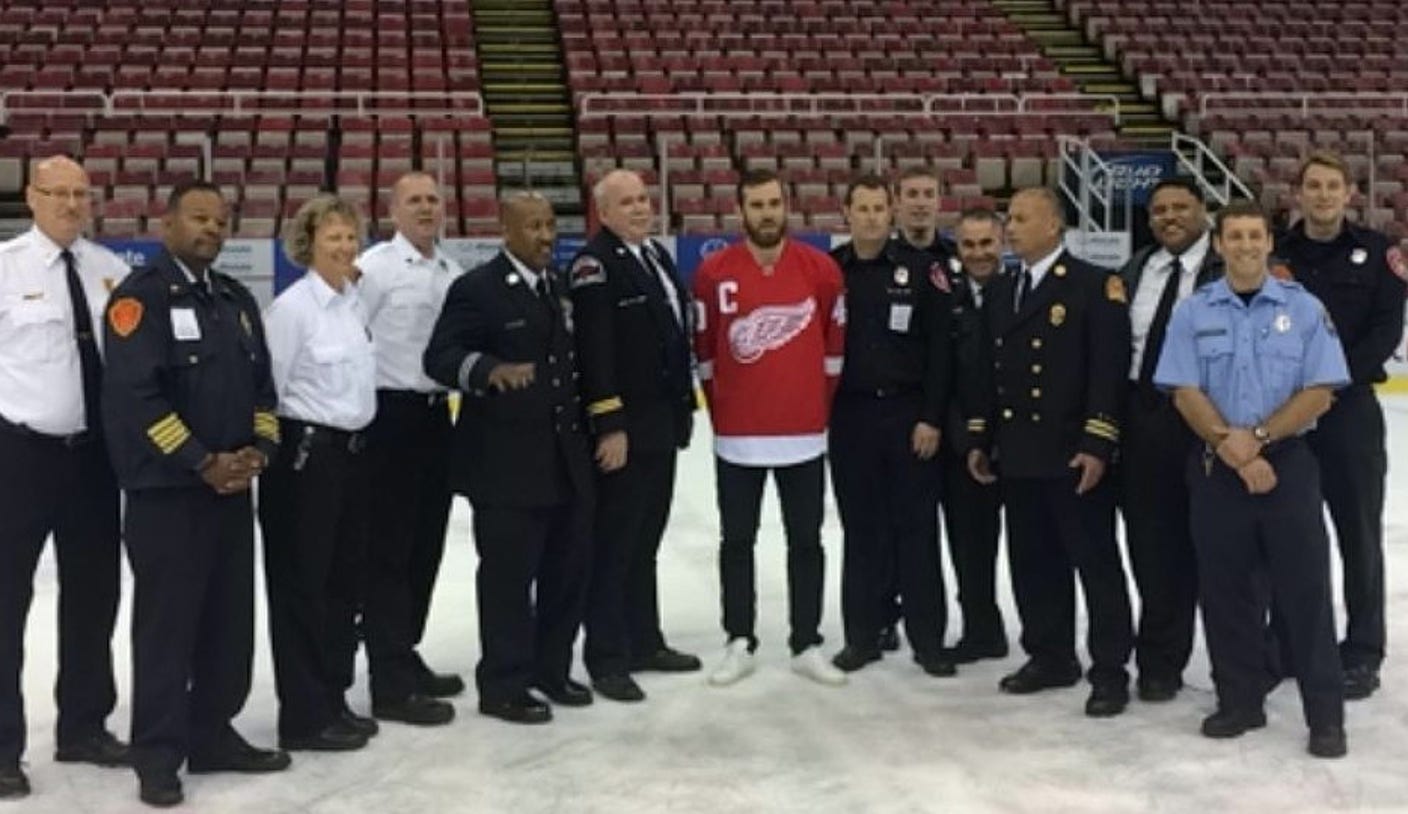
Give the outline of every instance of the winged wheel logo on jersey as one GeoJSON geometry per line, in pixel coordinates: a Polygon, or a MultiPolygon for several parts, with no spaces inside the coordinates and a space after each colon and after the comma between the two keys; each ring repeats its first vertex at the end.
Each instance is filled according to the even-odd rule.
{"type": "Polygon", "coordinates": [[[809,324],[816,310],[815,300],[809,297],[795,304],[759,307],[746,316],[733,321],[729,327],[728,336],[731,353],[737,361],[747,364],[757,361],[768,351],[784,346],[803,331],[809,324]]]}

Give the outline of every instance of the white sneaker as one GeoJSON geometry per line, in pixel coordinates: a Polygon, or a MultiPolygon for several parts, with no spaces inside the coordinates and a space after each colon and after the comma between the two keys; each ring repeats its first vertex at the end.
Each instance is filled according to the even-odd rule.
{"type": "Polygon", "coordinates": [[[835,686],[845,685],[848,681],[846,674],[837,668],[827,659],[823,656],[819,647],[812,646],[792,658],[792,670],[797,674],[820,684],[835,686]]]}
{"type": "Polygon", "coordinates": [[[735,638],[728,643],[722,662],[708,675],[708,683],[715,686],[727,686],[735,683],[752,674],[755,668],[754,656],[749,650],[749,641],[744,638],[735,638]]]}

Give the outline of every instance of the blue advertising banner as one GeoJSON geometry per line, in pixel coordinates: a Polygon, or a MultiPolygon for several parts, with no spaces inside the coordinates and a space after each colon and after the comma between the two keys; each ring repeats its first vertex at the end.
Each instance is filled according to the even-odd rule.
{"type": "MultiPolygon", "coordinates": [[[[676,264],[685,286],[691,285],[694,274],[704,257],[741,239],[741,235],[719,235],[681,234],[676,237],[676,264]]],[[[789,238],[799,240],[825,252],[829,252],[833,244],[832,235],[828,233],[798,232],[788,234],[789,238]]]]}
{"type": "Polygon", "coordinates": [[[160,251],[163,245],[159,240],[147,238],[119,239],[101,239],[99,242],[119,256],[128,266],[135,268],[146,266],[160,251]]]}
{"type": "Polygon", "coordinates": [[[1176,160],[1172,152],[1166,151],[1113,151],[1101,153],[1100,158],[1110,165],[1110,171],[1114,177],[1118,201],[1126,189],[1131,190],[1132,204],[1137,207],[1146,206],[1153,188],[1160,180],[1175,175],[1176,160]]]}

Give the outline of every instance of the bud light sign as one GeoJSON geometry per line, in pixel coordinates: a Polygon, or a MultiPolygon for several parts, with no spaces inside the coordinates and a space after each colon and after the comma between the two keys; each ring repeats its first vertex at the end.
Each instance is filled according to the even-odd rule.
{"type": "MultiPolygon", "coordinates": [[[[1121,202],[1126,191],[1130,191],[1132,205],[1145,206],[1155,185],[1165,178],[1173,176],[1175,171],[1175,160],[1172,153],[1165,151],[1144,151],[1140,152],[1114,152],[1104,153],[1100,156],[1109,166],[1109,172],[1113,176],[1116,200],[1121,202]]],[[[1092,181],[1097,186],[1104,183],[1104,174],[1097,170],[1093,175],[1092,181]]]]}

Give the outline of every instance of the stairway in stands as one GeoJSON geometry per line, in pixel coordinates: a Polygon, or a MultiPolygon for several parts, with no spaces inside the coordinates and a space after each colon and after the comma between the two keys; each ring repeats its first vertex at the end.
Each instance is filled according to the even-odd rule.
{"type": "Polygon", "coordinates": [[[1063,75],[1075,81],[1082,93],[1113,96],[1119,99],[1121,122],[1118,132],[1122,140],[1138,145],[1165,147],[1176,126],[1161,116],[1156,105],[1141,98],[1136,83],[1122,75],[1117,65],[1105,59],[1099,46],[1090,42],[1081,31],[1073,26],[1051,0],[990,0],[1000,10],[1042,49],[1043,53],[1058,64],[1063,75]]]}
{"type": "Polygon", "coordinates": [[[481,82],[486,112],[492,123],[496,170],[500,189],[533,188],[551,199],[558,217],[559,233],[581,233],[585,230],[583,202],[576,167],[571,100],[557,26],[551,0],[472,0],[481,82]]]}

